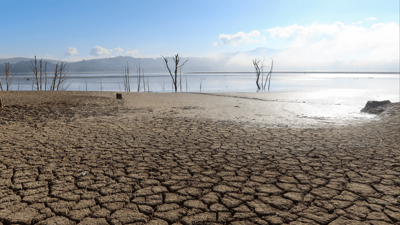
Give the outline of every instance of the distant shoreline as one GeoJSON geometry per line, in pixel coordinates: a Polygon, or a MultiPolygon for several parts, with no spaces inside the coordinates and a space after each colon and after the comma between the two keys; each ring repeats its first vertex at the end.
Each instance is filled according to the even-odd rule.
{"type": "MultiPolygon", "coordinates": [[[[333,74],[400,74],[400,71],[396,71],[378,72],[365,72],[359,71],[353,72],[355,71],[350,72],[342,71],[274,71],[271,73],[307,73],[305,74],[314,73],[333,74]]],[[[252,72],[215,72],[211,71],[209,72],[185,72],[188,74],[194,74],[213,73],[254,73],[254,71],[252,72]]]]}
{"type": "MultiPolygon", "coordinates": [[[[301,74],[317,74],[315,73],[324,74],[400,74],[400,71],[389,71],[383,72],[375,71],[371,72],[355,71],[274,71],[271,73],[276,74],[284,73],[301,74]]],[[[195,72],[182,72],[182,74],[254,74],[254,71],[250,72],[232,72],[226,71],[222,72],[214,71],[208,71],[202,72],[199,71],[195,72]]],[[[123,72],[119,71],[90,71],[86,72],[68,72],[71,74],[109,74],[111,73],[120,74],[123,72]]],[[[164,71],[162,72],[150,72],[147,74],[151,74],[160,73],[165,74],[169,76],[169,74],[164,71]]],[[[23,72],[25,73],[16,73],[16,75],[32,75],[32,72],[27,73],[23,72]]],[[[136,73],[132,71],[131,74],[132,76],[136,74],[136,73]]],[[[53,74],[49,70],[48,75],[49,75],[53,74]]],[[[0,75],[5,75],[2,73],[0,73],[0,75]]],[[[267,73],[269,72],[264,72],[267,73]]]]}

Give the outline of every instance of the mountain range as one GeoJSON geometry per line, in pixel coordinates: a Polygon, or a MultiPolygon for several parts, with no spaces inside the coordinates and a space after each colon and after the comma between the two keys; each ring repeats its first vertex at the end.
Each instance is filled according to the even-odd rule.
{"type": "MultiPolygon", "coordinates": [[[[161,57],[157,58],[136,58],[128,56],[118,56],[116,57],[85,60],[74,62],[68,62],[67,64],[69,72],[73,73],[106,72],[121,72],[126,65],[128,64],[131,70],[135,70],[136,66],[139,66],[145,70],[145,72],[167,72],[164,60],[161,57]]],[[[281,51],[276,49],[266,48],[261,47],[250,51],[230,53],[220,53],[211,57],[189,57],[189,60],[182,69],[187,72],[201,72],[214,71],[218,72],[223,71],[237,71],[239,72],[252,70],[252,63],[250,60],[247,67],[245,67],[229,63],[232,58],[245,55],[249,57],[257,58],[264,57],[272,57],[281,51]]],[[[15,57],[17,58],[0,59],[0,74],[4,73],[3,69],[4,63],[10,62],[11,70],[15,73],[32,73],[30,66],[33,59],[29,58],[15,57]]],[[[49,72],[54,71],[57,60],[53,60],[43,59],[43,67],[45,62],[47,62],[47,71],[49,72]]],[[[172,58],[168,58],[170,69],[174,68],[173,62],[172,58]]],[[[187,57],[182,57],[181,62],[185,61],[187,57]]]]}

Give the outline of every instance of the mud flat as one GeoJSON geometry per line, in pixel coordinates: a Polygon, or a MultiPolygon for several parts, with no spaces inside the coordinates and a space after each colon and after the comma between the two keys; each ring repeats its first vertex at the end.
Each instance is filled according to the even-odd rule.
{"type": "MultiPolygon", "coordinates": [[[[283,114],[279,115],[279,109],[287,109],[288,104],[308,104],[301,102],[278,103],[269,109],[260,109],[260,105],[274,105],[269,102],[241,96],[232,97],[197,94],[124,94],[124,100],[115,100],[115,93],[99,92],[60,92],[52,93],[40,92],[0,92],[5,106],[0,110],[0,224],[208,224],[395,224],[400,222],[400,104],[396,103],[385,106],[386,111],[368,121],[358,122],[347,125],[319,123],[309,124],[309,119],[298,116],[292,120],[283,114]],[[273,116],[268,120],[257,120],[258,111],[273,115],[274,110],[282,119],[273,116]]],[[[339,118],[343,123],[350,120],[339,118]]]]}

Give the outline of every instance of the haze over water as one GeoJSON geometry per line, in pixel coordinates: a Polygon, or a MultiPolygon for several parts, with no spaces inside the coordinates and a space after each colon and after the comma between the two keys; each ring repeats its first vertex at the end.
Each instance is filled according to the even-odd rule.
{"type": "MultiPolygon", "coordinates": [[[[380,90],[399,94],[399,73],[393,73],[301,73],[297,72],[295,73],[272,73],[270,92],[316,91],[326,89],[347,89],[380,90]]],[[[180,81],[182,88],[178,88],[178,92],[257,92],[255,81],[256,77],[254,73],[214,73],[201,72],[197,73],[182,73],[180,81]]],[[[70,85],[68,91],[123,91],[123,78],[121,74],[115,73],[107,73],[97,74],[93,73],[83,74],[81,73],[77,74],[71,73],[66,83],[70,85]]],[[[143,80],[141,80],[141,87],[140,92],[173,92],[170,74],[156,73],[145,74],[144,82],[147,87],[143,88],[143,80]]],[[[31,83],[31,75],[20,75],[15,77],[10,89],[14,90],[32,90],[31,83]]],[[[132,92],[137,92],[137,75],[131,73],[130,77],[131,89],[132,92]]]]}

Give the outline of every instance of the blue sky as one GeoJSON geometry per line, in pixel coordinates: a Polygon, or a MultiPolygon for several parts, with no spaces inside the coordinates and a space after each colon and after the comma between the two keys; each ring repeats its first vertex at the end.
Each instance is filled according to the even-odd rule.
{"type": "MultiPolygon", "coordinates": [[[[399,60],[399,49],[398,45],[399,35],[399,0],[372,1],[364,0],[309,1],[305,0],[259,1],[237,1],[231,0],[205,1],[137,1],[117,0],[113,1],[91,0],[48,1],[0,0],[1,10],[0,58],[17,57],[31,57],[35,54],[39,57],[75,61],[85,59],[109,57],[120,55],[128,55],[136,57],[156,57],[160,55],[171,55],[178,52],[184,55],[195,56],[209,56],[224,52],[248,51],[260,47],[280,49],[292,49],[283,52],[281,58],[291,55],[286,63],[300,62],[295,58],[304,59],[311,52],[317,53],[329,49],[322,63],[344,60],[384,60],[388,62],[399,60]],[[352,46],[356,41],[351,37],[360,37],[363,41],[351,51],[345,46],[352,46]],[[377,34],[386,34],[381,37],[377,34]]],[[[317,61],[321,61],[321,56],[314,56],[317,61]]]]}

